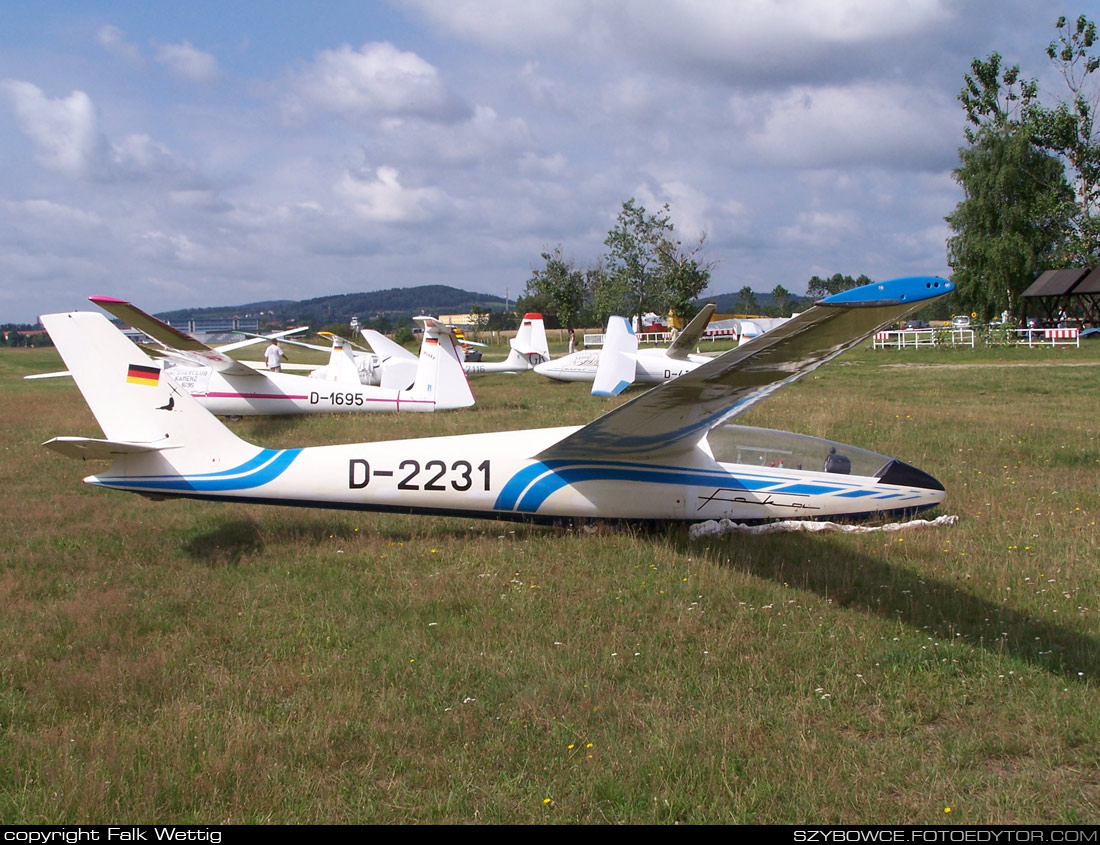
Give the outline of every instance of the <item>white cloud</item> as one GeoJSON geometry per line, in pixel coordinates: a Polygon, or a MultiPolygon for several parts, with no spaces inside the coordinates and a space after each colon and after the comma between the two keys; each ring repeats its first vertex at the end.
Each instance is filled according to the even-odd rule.
{"type": "Polygon", "coordinates": [[[112,144],[110,161],[112,174],[117,178],[137,179],[152,178],[164,178],[186,184],[195,181],[191,166],[163,144],[154,140],[145,134],[132,134],[123,139],[120,143],[112,144]]]}
{"type": "Polygon", "coordinates": [[[185,41],[179,44],[162,44],[157,47],[156,59],[167,67],[172,74],[180,79],[193,82],[204,83],[212,82],[220,76],[220,69],[214,56],[196,48],[185,41]]]}
{"type": "Polygon", "coordinates": [[[24,220],[33,219],[37,224],[46,224],[54,229],[61,228],[99,229],[103,224],[101,216],[96,213],[47,200],[36,199],[19,202],[3,202],[4,209],[10,215],[24,220]]]}
{"type": "Polygon", "coordinates": [[[405,223],[422,222],[436,215],[444,203],[444,194],[439,190],[431,187],[407,188],[400,184],[398,171],[394,168],[382,166],[375,171],[375,179],[360,178],[347,172],[335,187],[335,191],[361,219],[374,223],[405,223]]]}
{"type": "Polygon", "coordinates": [[[686,182],[676,179],[661,182],[656,192],[647,184],[636,189],[635,196],[650,214],[660,213],[664,204],[669,204],[675,236],[687,246],[713,228],[709,223],[711,200],[706,194],[686,182]]]}
{"type": "Polygon", "coordinates": [[[631,54],[646,63],[657,53],[666,61],[744,66],[755,63],[798,62],[801,55],[817,53],[817,44],[854,45],[913,36],[951,21],[947,0],[909,0],[903,3],[884,3],[879,0],[740,0],[666,0],[658,3],[633,0],[565,0],[517,3],[512,0],[406,0],[405,5],[416,9],[434,25],[473,42],[507,50],[554,49],[569,45],[583,56],[590,48],[618,49],[622,55],[631,54]],[[798,45],[795,49],[784,49],[783,44],[798,45]]]}
{"type": "MultiPolygon", "coordinates": [[[[954,147],[943,144],[942,139],[957,134],[957,106],[941,92],[925,91],[899,84],[858,84],[845,87],[793,88],[781,96],[771,98],[767,107],[759,98],[754,101],[759,111],[757,125],[747,130],[754,155],[769,164],[802,168],[891,164],[908,169],[942,169],[953,165],[954,147]],[[922,109],[913,108],[913,102],[922,102],[922,109]]],[[[734,111],[745,111],[734,105],[734,111]]]]}
{"type": "Polygon", "coordinates": [[[567,94],[563,91],[559,81],[551,76],[542,73],[537,62],[529,61],[524,64],[520,70],[518,79],[533,103],[541,107],[547,108],[555,112],[572,112],[572,104],[567,94]]]}
{"type": "Polygon", "coordinates": [[[136,66],[142,66],[144,61],[139,48],[126,40],[124,31],[113,25],[104,25],[97,30],[96,37],[97,42],[114,56],[136,66]]]}
{"type": "Polygon", "coordinates": [[[313,62],[293,74],[289,82],[290,94],[285,104],[289,116],[300,118],[315,110],[353,118],[364,116],[414,116],[445,122],[464,117],[468,109],[448,93],[436,68],[415,54],[398,50],[391,43],[366,43],[356,51],[347,45],[318,53],[313,62]]]}
{"type": "Polygon", "coordinates": [[[140,256],[168,264],[199,264],[206,257],[203,250],[185,233],[175,233],[171,234],[160,231],[150,231],[143,234],[136,246],[135,252],[140,256]]]}
{"type": "Polygon", "coordinates": [[[526,50],[540,46],[574,45],[601,22],[601,5],[616,5],[595,3],[591,0],[555,0],[551,3],[527,2],[518,3],[513,0],[406,0],[405,5],[418,9],[433,24],[474,42],[510,49],[526,50]]]}
{"type": "Polygon", "coordinates": [[[6,79],[0,85],[12,101],[20,128],[36,147],[36,159],[46,167],[78,178],[92,175],[102,161],[105,145],[98,126],[98,116],[90,98],[83,91],[75,90],[66,98],[48,98],[37,86],[25,81],[6,79]]]}
{"type": "Polygon", "coordinates": [[[0,82],[0,89],[7,93],[13,104],[17,121],[22,131],[35,147],[36,159],[45,167],[73,178],[99,182],[132,181],[166,181],[177,184],[191,185],[198,181],[190,165],[164,145],[141,133],[128,135],[117,143],[109,142],[100,129],[98,113],[89,96],[83,91],[75,90],[67,98],[48,98],[41,89],[29,82],[8,79],[0,82]]]}
{"type": "Polygon", "coordinates": [[[525,120],[518,118],[502,119],[493,108],[478,105],[467,121],[445,125],[404,121],[391,121],[382,126],[391,146],[392,154],[406,160],[450,167],[468,167],[480,164],[491,165],[497,174],[507,169],[523,155],[537,149],[525,120]]]}
{"type": "Polygon", "coordinates": [[[855,242],[863,230],[858,214],[852,210],[829,211],[814,210],[800,213],[794,224],[780,229],[779,238],[781,242],[795,246],[815,248],[832,247],[838,243],[855,242]]]}

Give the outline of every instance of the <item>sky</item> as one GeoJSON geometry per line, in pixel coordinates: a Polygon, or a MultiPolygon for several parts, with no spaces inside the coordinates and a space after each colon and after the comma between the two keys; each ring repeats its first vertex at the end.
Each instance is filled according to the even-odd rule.
{"type": "Polygon", "coordinates": [[[997,51],[1056,98],[1065,88],[1045,54],[1058,15],[1100,17],[1098,0],[1076,0],[1075,7],[1044,0],[362,0],[358,2],[58,2],[7,5],[0,33],[0,322],[34,322],[39,314],[87,308],[90,294],[127,298],[148,312],[438,284],[516,298],[547,251],[558,247],[581,268],[595,263],[623,202],[633,198],[651,212],[668,204],[677,237],[714,263],[709,293],[785,288],[803,294],[812,275],[947,275],[945,218],[963,197],[953,178],[965,122],[957,97],[972,60],[997,51]]]}

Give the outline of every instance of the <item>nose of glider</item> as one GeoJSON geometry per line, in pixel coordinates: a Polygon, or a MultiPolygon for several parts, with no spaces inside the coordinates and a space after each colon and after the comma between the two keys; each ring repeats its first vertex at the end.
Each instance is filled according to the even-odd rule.
{"type": "Polygon", "coordinates": [[[878,474],[880,481],[887,484],[943,492],[945,488],[939,481],[929,474],[917,468],[898,460],[894,459],[878,474]]]}

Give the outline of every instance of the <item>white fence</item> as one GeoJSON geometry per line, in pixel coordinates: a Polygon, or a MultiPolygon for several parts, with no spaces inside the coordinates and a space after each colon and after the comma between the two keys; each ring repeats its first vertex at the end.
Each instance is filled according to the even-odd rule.
{"type": "MultiPolygon", "coordinates": [[[[672,332],[650,332],[648,333],[639,333],[637,337],[640,344],[651,343],[659,345],[666,345],[672,342],[672,332]]],[[[737,339],[737,330],[732,328],[706,330],[700,340],[709,341],[737,339]]],[[[604,334],[583,334],[583,343],[584,347],[602,346],[604,341],[604,334]]]]}
{"type": "MultiPolygon", "coordinates": [[[[892,330],[875,333],[873,340],[873,349],[893,349],[950,346],[967,346],[974,348],[976,335],[972,329],[930,329],[915,330],[892,330]]],[[[1046,346],[1069,346],[1080,347],[1079,330],[1075,328],[1042,328],[1020,329],[995,328],[983,334],[984,343],[989,346],[1012,345],[1035,347],[1046,346]]]]}
{"type": "Polygon", "coordinates": [[[1024,345],[1031,347],[1040,346],[1069,346],[1080,347],[1080,337],[1078,328],[1047,328],[1045,329],[1015,329],[1015,344],[1024,345]]]}
{"type": "Polygon", "coordinates": [[[971,348],[975,347],[975,332],[971,329],[928,329],[889,330],[876,333],[873,339],[873,348],[909,348],[932,347],[945,345],[954,346],[967,346],[971,348]]]}

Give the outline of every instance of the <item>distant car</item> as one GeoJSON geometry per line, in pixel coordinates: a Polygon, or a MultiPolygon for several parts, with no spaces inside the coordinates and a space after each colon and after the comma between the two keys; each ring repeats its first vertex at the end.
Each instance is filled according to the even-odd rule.
{"type": "Polygon", "coordinates": [[[968,329],[972,328],[972,324],[971,317],[966,315],[957,315],[951,318],[951,329],[968,329]]]}
{"type": "Polygon", "coordinates": [[[904,328],[906,330],[921,330],[930,328],[929,323],[923,320],[912,320],[905,323],[904,328]]]}

